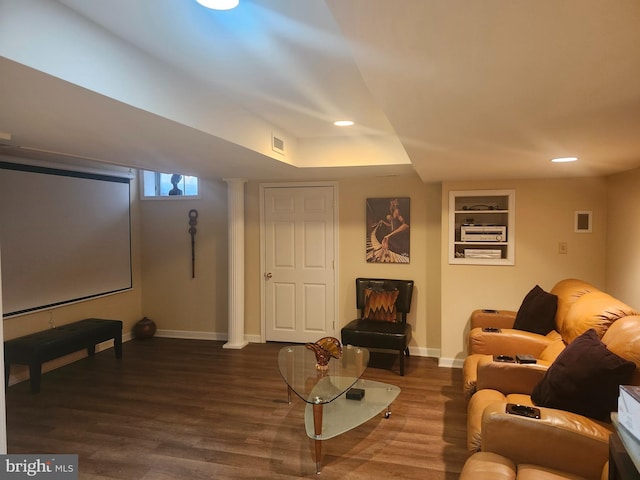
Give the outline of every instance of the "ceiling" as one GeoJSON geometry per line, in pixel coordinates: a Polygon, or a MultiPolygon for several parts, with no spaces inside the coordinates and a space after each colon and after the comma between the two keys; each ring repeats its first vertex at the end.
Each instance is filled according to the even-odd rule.
{"type": "Polygon", "coordinates": [[[224,13],[205,10],[193,0],[0,0],[0,130],[20,152],[61,152],[68,158],[96,159],[110,163],[217,178],[243,177],[252,180],[302,180],[416,173],[425,182],[476,179],[533,178],[606,175],[640,167],[640,3],[636,0],[482,0],[241,0],[239,8],[224,13]],[[575,155],[581,159],[573,164],[551,165],[550,158],[575,155]],[[348,117],[356,122],[353,127],[337,128],[331,122],[348,117]],[[284,151],[273,148],[273,136],[283,142],[284,151]]]}

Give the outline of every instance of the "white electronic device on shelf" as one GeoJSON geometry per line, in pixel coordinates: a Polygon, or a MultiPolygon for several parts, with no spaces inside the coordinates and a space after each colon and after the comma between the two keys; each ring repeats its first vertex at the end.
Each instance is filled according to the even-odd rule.
{"type": "Polygon", "coordinates": [[[461,241],[466,242],[507,242],[506,230],[506,226],[470,225],[461,225],[461,241]]]}
{"type": "Polygon", "coordinates": [[[502,255],[501,250],[487,249],[464,249],[464,258],[490,259],[500,259],[502,255]]]}

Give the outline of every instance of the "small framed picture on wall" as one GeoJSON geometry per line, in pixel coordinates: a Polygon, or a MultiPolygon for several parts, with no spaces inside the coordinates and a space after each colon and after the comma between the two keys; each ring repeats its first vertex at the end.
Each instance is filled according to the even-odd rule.
{"type": "Polygon", "coordinates": [[[366,200],[366,262],[371,263],[409,263],[410,259],[410,197],[388,197],[386,198],[371,198],[366,200]]]}
{"type": "Polygon", "coordinates": [[[576,211],[575,216],[574,231],[577,233],[592,233],[592,211],[576,211]]]}

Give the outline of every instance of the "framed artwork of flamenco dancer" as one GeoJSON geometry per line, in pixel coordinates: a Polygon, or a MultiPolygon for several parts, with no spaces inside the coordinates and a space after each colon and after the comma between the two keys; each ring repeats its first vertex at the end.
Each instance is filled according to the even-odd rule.
{"type": "Polygon", "coordinates": [[[366,262],[371,263],[409,263],[410,257],[410,197],[392,197],[390,198],[371,198],[366,200],[366,236],[366,262]]]}

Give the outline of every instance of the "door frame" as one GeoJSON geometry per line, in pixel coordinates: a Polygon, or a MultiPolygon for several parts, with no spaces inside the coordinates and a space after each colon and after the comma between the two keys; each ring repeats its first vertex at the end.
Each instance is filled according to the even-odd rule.
{"type": "Polygon", "coordinates": [[[260,242],[260,306],[261,328],[261,342],[266,344],[266,302],[265,297],[266,283],[265,274],[266,270],[265,261],[266,254],[265,213],[265,203],[264,205],[265,191],[268,188],[301,188],[324,187],[332,187],[333,191],[333,209],[334,215],[333,222],[334,236],[333,234],[334,260],[333,272],[334,294],[334,321],[332,327],[328,332],[328,334],[335,336],[338,328],[339,308],[339,276],[338,272],[339,260],[339,241],[338,182],[332,181],[324,181],[320,182],[260,183],[259,188],[260,230],[259,234],[260,242]]]}

